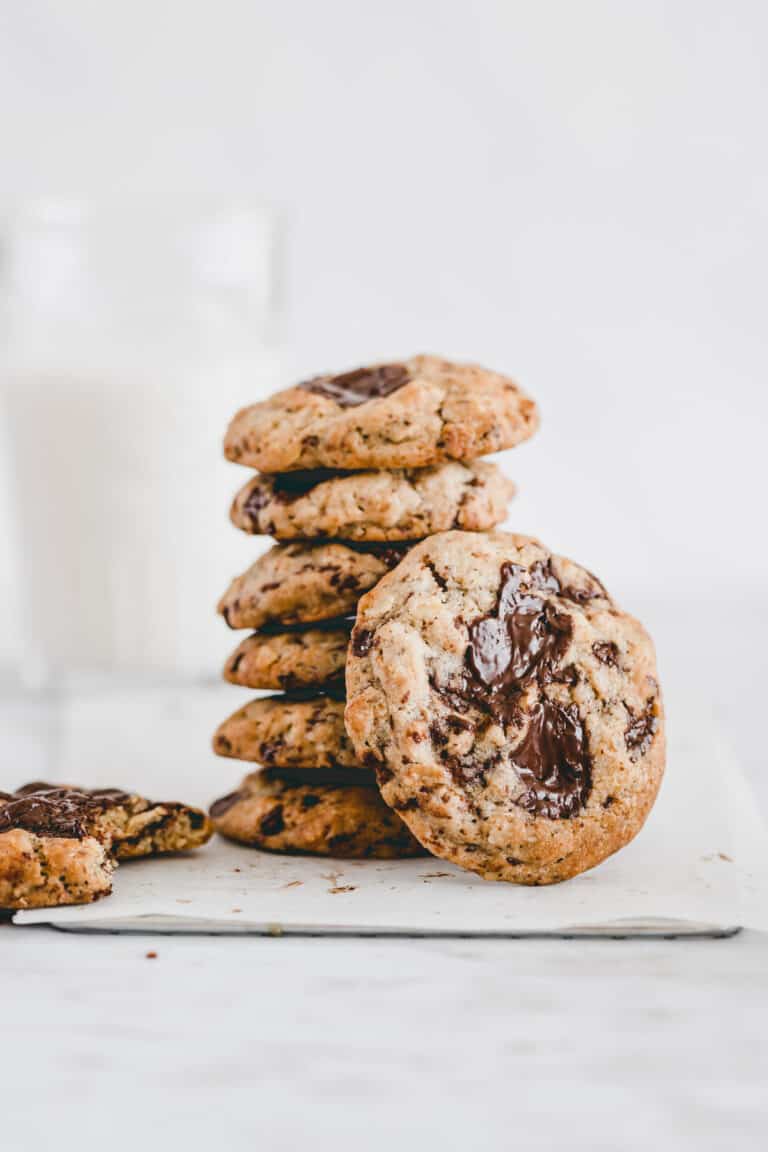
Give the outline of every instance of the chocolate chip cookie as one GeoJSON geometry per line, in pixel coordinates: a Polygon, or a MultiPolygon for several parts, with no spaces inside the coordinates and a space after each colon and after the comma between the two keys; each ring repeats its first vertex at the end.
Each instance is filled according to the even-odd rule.
{"type": "Polygon", "coordinates": [[[211,837],[213,826],[204,812],[175,802],[154,802],[118,789],[86,790],[34,782],[12,794],[0,792],[0,908],[31,908],[90,902],[110,893],[115,860],[189,850],[203,845],[211,837]]]}
{"type": "Polygon", "coordinates": [[[246,533],[271,535],[281,540],[332,537],[353,540],[388,541],[415,540],[445,529],[487,530],[501,523],[507,515],[507,505],[514,493],[514,485],[494,464],[449,462],[429,468],[345,473],[318,471],[257,475],[237,493],[231,509],[231,521],[246,533]]]}
{"type": "Polygon", "coordinates": [[[231,460],[269,473],[320,468],[355,470],[360,469],[419,468],[450,460],[469,460],[513,446],[533,435],[539,421],[536,405],[512,380],[474,365],[461,365],[423,354],[402,362],[377,365],[334,376],[320,376],[237,412],[225,436],[225,455],[231,460]]]}
{"type": "Polygon", "coordinates": [[[225,664],[224,679],[233,684],[255,689],[290,690],[320,685],[343,676],[352,620],[330,621],[328,627],[318,626],[304,630],[257,633],[246,638],[235,650],[225,664]]]}
{"type": "Polygon", "coordinates": [[[564,880],[592,867],[630,841],[642,827],[655,798],[665,766],[664,720],[652,641],[639,623],[619,609],[595,576],[573,562],[553,554],[534,539],[518,535],[447,532],[417,545],[398,568],[360,601],[347,668],[347,727],[362,763],[375,768],[383,796],[431,852],[489,878],[540,885],[564,880]]]}
{"type": "Polygon", "coordinates": [[[373,782],[326,783],[321,781],[305,783],[286,780],[272,772],[265,771],[247,775],[237,791],[216,801],[209,811],[218,833],[247,845],[276,852],[313,854],[341,858],[365,858],[394,859],[424,855],[424,850],[397,815],[384,804],[373,782]]]}
{"type": "Polygon", "coordinates": [[[307,624],[352,614],[360,596],[375,585],[380,578],[398,563],[409,546],[405,544],[394,544],[324,542],[320,543],[289,543],[275,546],[263,555],[244,573],[233,581],[219,603],[218,610],[231,628],[262,629],[266,626],[307,624]]]}
{"type": "Polygon", "coordinates": [[[347,768],[359,767],[359,763],[344,726],[344,687],[327,685],[322,692],[311,690],[255,699],[239,709],[219,726],[213,738],[213,748],[218,755],[260,763],[267,767],[292,768],[328,768],[336,765],[347,768]]]}

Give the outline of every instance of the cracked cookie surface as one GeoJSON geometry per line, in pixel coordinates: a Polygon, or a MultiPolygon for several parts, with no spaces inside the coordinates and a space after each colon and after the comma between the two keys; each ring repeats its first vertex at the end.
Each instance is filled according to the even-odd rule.
{"type": "Polygon", "coordinates": [[[228,838],[250,846],[277,852],[313,854],[341,858],[395,859],[423,855],[425,851],[396,814],[385,805],[373,782],[356,783],[351,773],[348,782],[327,783],[321,780],[304,783],[285,779],[270,770],[247,775],[237,790],[215,802],[209,810],[217,831],[228,838]]]}
{"type": "Polygon", "coordinates": [[[155,802],[118,789],[81,789],[35,782],[10,793],[0,793],[0,907],[14,908],[46,907],[92,901],[110,893],[115,860],[189,850],[203,845],[211,836],[213,828],[204,811],[174,802],[155,802]]]}
{"type": "Polygon", "coordinates": [[[409,545],[342,542],[318,543],[291,543],[276,545],[264,554],[244,573],[234,579],[219,602],[218,610],[232,629],[248,628],[262,629],[266,626],[308,624],[353,614],[360,596],[374,586],[381,577],[398,563],[409,545]]]}
{"type": "Polygon", "coordinates": [[[220,725],[213,738],[213,748],[218,755],[262,764],[266,767],[319,769],[332,767],[359,768],[359,763],[344,724],[344,695],[343,684],[335,688],[327,685],[323,691],[311,689],[305,693],[293,692],[288,694],[255,699],[239,709],[220,725]]]}
{"type": "Polygon", "coordinates": [[[401,362],[377,365],[334,376],[321,376],[281,392],[263,402],[246,407],[235,415],[225,435],[226,458],[268,473],[320,468],[353,470],[362,469],[419,468],[450,460],[469,460],[516,445],[531,436],[539,423],[536,405],[512,380],[474,365],[458,364],[425,354],[401,362]]]}
{"type": "Polygon", "coordinates": [[[515,486],[496,465],[479,461],[471,463],[450,462],[424,469],[335,473],[322,471],[256,475],[236,495],[231,510],[231,522],[249,534],[266,534],[282,540],[333,537],[352,540],[389,541],[416,540],[446,529],[489,530],[504,521],[515,486]]]}
{"type": "Polygon", "coordinates": [[[292,690],[321,685],[343,676],[352,620],[329,622],[333,626],[309,628],[305,630],[256,633],[244,639],[227,660],[224,669],[224,679],[230,683],[255,689],[270,690],[292,690]]]}
{"type": "Polygon", "coordinates": [[[598,580],[579,565],[553,554],[532,538],[504,533],[483,534],[447,532],[416,546],[393,575],[385,577],[360,603],[346,670],[348,698],[346,723],[361,762],[375,768],[383,796],[431,852],[487,877],[528,884],[556,883],[590,868],[631,840],[641,828],[655,798],[664,769],[664,719],[652,642],[640,624],[618,608],[598,580]]]}

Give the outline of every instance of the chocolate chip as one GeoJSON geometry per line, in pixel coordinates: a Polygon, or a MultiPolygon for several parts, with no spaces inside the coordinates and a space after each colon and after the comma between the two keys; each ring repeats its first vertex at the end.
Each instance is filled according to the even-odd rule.
{"type": "Polygon", "coordinates": [[[259,825],[259,830],[262,835],[266,837],[270,837],[278,834],[284,830],[283,805],[279,804],[262,818],[259,825]]]}
{"type": "Polygon", "coordinates": [[[358,657],[363,657],[368,654],[372,646],[375,634],[373,630],[361,628],[354,628],[352,635],[352,650],[354,655],[358,657]]]}
{"type": "Polygon", "coordinates": [[[229,672],[232,676],[236,674],[245,656],[245,652],[238,652],[230,661],[229,672]]]}
{"type": "Polygon", "coordinates": [[[265,764],[269,766],[273,766],[276,758],[281,750],[284,746],[284,741],[278,738],[274,740],[262,742],[259,746],[259,759],[265,764]]]}
{"type": "Polygon", "coordinates": [[[225,814],[231,808],[242,799],[244,799],[246,794],[240,791],[235,791],[222,797],[214,802],[211,806],[209,810],[211,817],[218,818],[225,814]]]}
{"type": "Polygon", "coordinates": [[[635,759],[643,755],[649,747],[658,728],[658,713],[656,698],[651,696],[647,701],[644,710],[640,715],[636,715],[629,706],[625,704],[631,719],[625,731],[625,743],[628,749],[635,755],[631,758],[635,759]]]}
{"type": "Polygon", "coordinates": [[[392,803],[393,808],[397,811],[407,811],[417,809],[419,808],[419,800],[415,797],[411,797],[404,801],[392,803]]]}
{"type": "Polygon", "coordinates": [[[261,479],[252,489],[243,505],[243,512],[249,519],[254,529],[259,530],[260,526],[260,512],[270,503],[271,495],[269,483],[261,479]]]}
{"type": "Polygon", "coordinates": [[[429,570],[437,586],[443,591],[447,589],[448,583],[444,576],[439,572],[434,564],[430,561],[426,561],[426,566],[429,570]]]}
{"type": "Polygon", "coordinates": [[[617,645],[610,640],[605,642],[599,642],[592,645],[592,651],[596,658],[605,665],[615,667],[618,663],[619,650],[617,645]]]}
{"type": "Polygon", "coordinates": [[[355,407],[372,399],[386,397],[409,382],[410,374],[406,366],[402,364],[387,364],[372,368],[363,368],[340,375],[318,377],[299,385],[303,390],[325,396],[335,401],[340,407],[355,407]]]}

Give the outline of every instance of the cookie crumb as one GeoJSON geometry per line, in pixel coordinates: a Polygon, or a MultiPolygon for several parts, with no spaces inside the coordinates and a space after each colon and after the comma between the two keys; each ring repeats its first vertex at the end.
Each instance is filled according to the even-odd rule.
{"type": "Polygon", "coordinates": [[[146,959],[157,959],[159,954],[155,951],[148,951],[145,956],[146,959]]]}

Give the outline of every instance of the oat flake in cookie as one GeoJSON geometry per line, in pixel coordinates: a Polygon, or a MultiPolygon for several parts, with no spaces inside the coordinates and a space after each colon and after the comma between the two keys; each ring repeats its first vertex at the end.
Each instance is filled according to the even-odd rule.
{"type": "Polygon", "coordinates": [[[326,468],[348,470],[414,468],[430,466],[446,460],[469,460],[513,446],[531,437],[539,422],[535,403],[510,379],[477,366],[454,363],[424,354],[401,362],[375,365],[339,375],[317,377],[237,412],[228,429],[224,446],[227,459],[267,472],[284,472],[302,469],[326,468]]]}
{"type": "Polygon", "coordinates": [[[597,579],[572,561],[553,555],[536,540],[519,535],[446,532],[421,543],[360,602],[347,665],[347,727],[361,762],[376,768],[383,797],[431,852],[489,878],[536,885],[561,881],[592,867],[630,841],[640,830],[655,799],[664,769],[664,721],[652,642],[640,624],[618,608],[597,579]]]}

